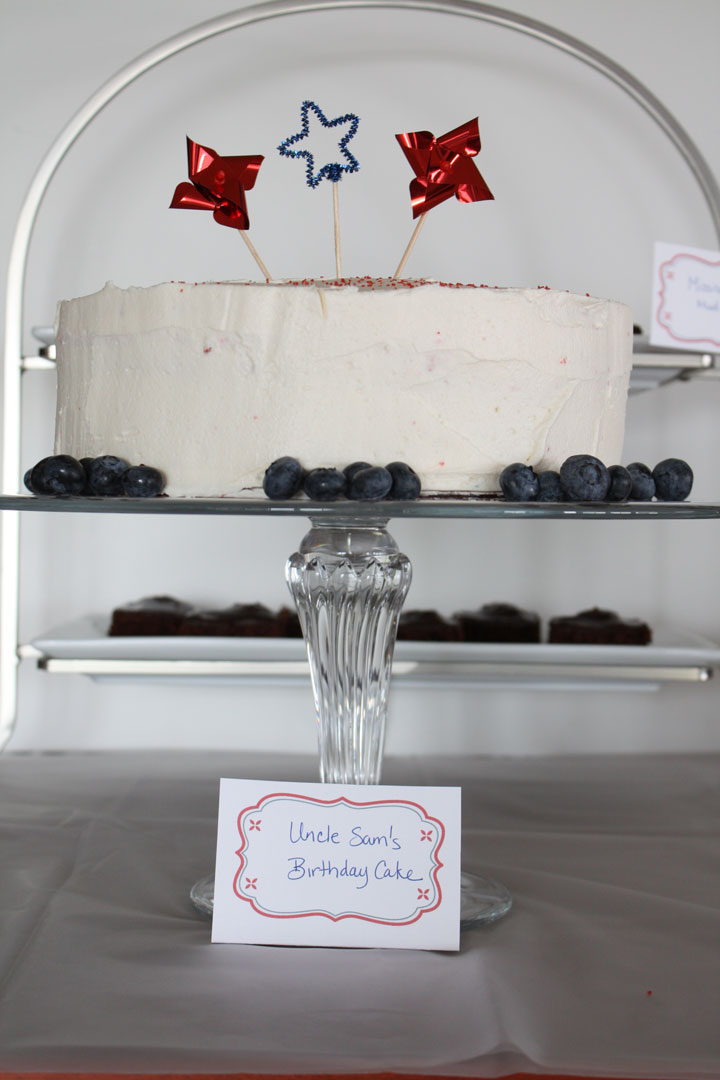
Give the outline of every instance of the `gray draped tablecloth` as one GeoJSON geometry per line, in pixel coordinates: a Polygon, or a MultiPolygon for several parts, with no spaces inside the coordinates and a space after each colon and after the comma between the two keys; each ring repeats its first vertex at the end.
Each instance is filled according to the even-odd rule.
{"type": "Polygon", "coordinates": [[[513,912],[497,924],[463,933],[460,953],[210,945],[210,926],[188,903],[188,886],[213,868],[219,776],[315,781],[317,764],[308,758],[238,753],[106,752],[0,755],[0,1071],[325,1073],[382,1071],[489,1077],[521,1073],[693,1080],[720,1076],[720,755],[600,756],[541,758],[413,758],[385,763],[384,783],[463,786],[463,865],[501,879],[515,895],[513,912]]]}

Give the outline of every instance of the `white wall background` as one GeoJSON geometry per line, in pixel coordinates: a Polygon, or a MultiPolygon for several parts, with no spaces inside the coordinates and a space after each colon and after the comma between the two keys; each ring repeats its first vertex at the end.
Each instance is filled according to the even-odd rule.
{"type": "MultiPolygon", "coordinates": [[[[453,200],[433,211],[407,272],[446,279],[562,288],[625,300],[647,326],[653,240],[717,247],[709,216],[686,165],[638,107],[609,81],[546,45],[484,23],[431,13],[369,10],[303,15],[233,32],[170,60],[114,101],[67,156],[42,208],[32,247],[26,294],[26,326],[51,323],[56,300],[93,291],[109,279],[123,285],[161,281],[254,276],[254,265],[232,232],[212,226],[208,215],[167,212],[174,184],[185,178],[185,134],[226,153],[266,153],[257,188],[249,196],[253,240],[275,276],[330,274],[333,269],[329,192],[305,188],[300,170],[272,151],[296,127],[300,101],[310,96],[329,111],[356,111],[363,119],[355,145],[363,170],[341,185],[344,272],[379,274],[391,272],[409,237],[408,171],[393,132],[424,127],[441,133],[478,114],[484,150],[477,161],[497,200],[465,208],[453,200]]],[[[409,606],[451,611],[492,600],[508,600],[550,616],[598,604],[672,628],[686,627],[720,641],[720,523],[644,522],[396,522],[392,531],[415,565],[409,606]]],[[[23,522],[21,637],[25,642],[78,615],[107,612],[124,601],[163,591],[200,603],[286,602],[283,565],[305,530],[305,522],[29,514],[23,522]]],[[[230,0],[26,0],[20,5],[0,0],[0,144],[3,148],[0,249],[9,251],[14,220],[33,172],[60,128],[97,87],[137,54],[198,21],[233,9],[230,0]]],[[[655,693],[393,690],[388,751],[521,753],[720,749],[720,681],[706,686],[668,689],[655,693]]],[[[19,719],[11,748],[156,746],[273,747],[313,751],[315,734],[310,688],[96,683],[82,677],[47,676],[27,661],[21,666],[19,719]]],[[[631,71],[665,103],[720,174],[718,127],[720,8],[716,0],[497,0],[498,6],[537,18],[589,43],[631,71]]],[[[695,501],[720,500],[720,383],[690,383],[636,396],[630,400],[624,460],[653,463],[669,455],[685,457],[696,471],[695,501]]],[[[26,376],[24,468],[51,451],[54,420],[52,376],[26,376]]]]}

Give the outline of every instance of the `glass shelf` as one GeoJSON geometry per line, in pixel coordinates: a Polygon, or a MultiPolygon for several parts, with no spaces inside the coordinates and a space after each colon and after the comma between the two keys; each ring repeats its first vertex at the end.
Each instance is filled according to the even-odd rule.
{"type": "Polygon", "coordinates": [[[29,495],[0,495],[0,510],[40,512],[139,514],[154,515],[216,515],[302,517],[348,525],[400,519],[428,518],[445,519],[605,519],[618,520],[641,519],[676,520],[720,518],[720,503],[664,502],[607,503],[513,503],[491,498],[457,500],[427,497],[414,501],[350,502],[346,500],[324,503],[300,499],[284,501],[260,499],[210,498],[159,498],[145,499],[88,497],[40,497],[29,495]]]}

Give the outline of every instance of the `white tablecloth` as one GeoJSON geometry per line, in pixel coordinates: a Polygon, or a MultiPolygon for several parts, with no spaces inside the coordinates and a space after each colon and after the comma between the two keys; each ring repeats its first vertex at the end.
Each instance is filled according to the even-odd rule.
{"type": "Polygon", "coordinates": [[[316,780],[314,760],[266,755],[119,752],[98,754],[6,754],[0,758],[0,1071],[311,1073],[387,1071],[489,1077],[516,1073],[684,1079],[720,1077],[720,756],[412,759],[386,762],[385,783],[463,785],[463,863],[503,881],[514,894],[514,910],[502,922],[464,933],[460,953],[210,945],[208,924],[189,904],[188,887],[213,868],[219,775],[291,780],[316,780]]]}

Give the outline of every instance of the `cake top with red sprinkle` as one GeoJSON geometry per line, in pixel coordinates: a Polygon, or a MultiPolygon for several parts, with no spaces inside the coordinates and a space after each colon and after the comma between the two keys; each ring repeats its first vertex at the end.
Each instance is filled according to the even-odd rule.
{"type": "Polygon", "coordinates": [[[373,277],[367,275],[362,276],[335,278],[295,278],[276,280],[260,283],[252,281],[232,282],[198,282],[176,281],[170,282],[184,287],[212,284],[243,284],[256,285],[261,284],[278,287],[287,286],[303,287],[336,288],[349,287],[366,290],[395,290],[400,291],[430,285],[434,285],[446,288],[497,288],[497,286],[478,285],[471,283],[438,281],[433,279],[415,278],[373,277]]]}

